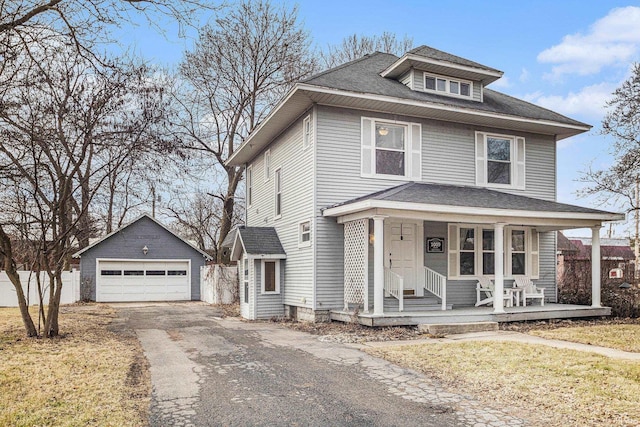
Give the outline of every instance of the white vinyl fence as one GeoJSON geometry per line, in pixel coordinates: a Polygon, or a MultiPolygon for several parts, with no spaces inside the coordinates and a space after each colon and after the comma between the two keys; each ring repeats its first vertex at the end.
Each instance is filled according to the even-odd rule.
{"type": "Polygon", "coordinates": [[[239,290],[238,286],[238,272],[237,267],[229,267],[217,265],[202,266],[200,271],[201,285],[201,300],[211,304],[231,304],[237,299],[239,290]]]}
{"type": "MultiPolygon", "coordinates": [[[[67,304],[76,302],[80,300],[80,274],[78,270],[74,270],[70,272],[66,271],[62,273],[62,281],[61,304],[67,304]]],[[[16,291],[5,272],[1,270],[0,275],[0,307],[18,307],[16,291]]],[[[39,301],[36,277],[36,273],[28,271],[20,271],[19,274],[25,295],[30,305],[38,305],[39,301]]],[[[40,276],[44,292],[44,302],[48,304],[49,294],[49,278],[47,274],[42,272],[40,276]]]]}

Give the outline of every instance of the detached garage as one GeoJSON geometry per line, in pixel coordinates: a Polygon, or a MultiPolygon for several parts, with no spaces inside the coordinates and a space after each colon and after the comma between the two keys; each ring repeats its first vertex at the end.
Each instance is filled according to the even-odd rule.
{"type": "Polygon", "coordinates": [[[134,221],[76,253],[73,257],[80,257],[81,287],[81,297],[101,302],[167,301],[200,300],[200,269],[211,257],[172,232],[152,217],[144,215],[134,221]]]}

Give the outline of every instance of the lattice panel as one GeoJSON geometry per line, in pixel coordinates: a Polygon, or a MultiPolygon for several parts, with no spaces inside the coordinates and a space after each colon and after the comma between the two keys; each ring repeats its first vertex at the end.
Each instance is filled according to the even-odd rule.
{"type": "Polygon", "coordinates": [[[367,274],[368,240],[369,223],[367,219],[358,220],[344,223],[344,298],[345,306],[350,303],[363,304],[366,298],[367,274]]]}

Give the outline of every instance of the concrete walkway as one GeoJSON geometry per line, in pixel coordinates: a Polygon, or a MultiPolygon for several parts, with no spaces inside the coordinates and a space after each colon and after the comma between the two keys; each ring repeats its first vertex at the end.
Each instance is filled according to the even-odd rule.
{"type": "Polygon", "coordinates": [[[489,332],[480,332],[452,335],[448,335],[443,338],[399,341],[377,342],[368,342],[362,345],[377,348],[404,345],[411,345],[441,343],[451,343],[469,341],[507,341],[548,346],[561,349],[566,349],[594,353],[615,359],[640,361],[640,353],[629,352],[610,348],[560,340],[548,339],[518,332],[508,331],[493,331],[489,332]]]}

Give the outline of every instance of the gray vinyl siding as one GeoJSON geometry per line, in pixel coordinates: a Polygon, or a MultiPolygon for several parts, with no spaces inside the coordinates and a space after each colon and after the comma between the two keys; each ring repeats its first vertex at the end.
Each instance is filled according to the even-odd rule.
{"type": "Polygon", "coordinates": [[[540,272],[539,279],[533,281],[537,287],[541,287],[545,289],[545,301],[557,302],[556,266],[556,232],[545,232],[539,234],[540,266],[540,272]]]}
{"type": "Polygon", "coordinates": [[[411,88],[412,88],[413,78],[413,70],[411,70],[400,77],[399,80],[401,83],[411,88]]]}
{"type": "Polygon", "coordinates": [[[313,304],[313,246],[298,248],[298,233],[300,221],[312,221],[312,243],[317,233],[313,228],[314,161],[313,157],[315,140],[307,149],[303,149],[302,138],[302,122],[310,112],[300,117],[269,146],[271,154],[271,164],[269,180],[265,182],[264,153],[260,153],[251,163],[253,180],[252,205],[247,208],[246,226],[274,227],[287,255],[286,269],[283,265],[284,280],[281,282],[282,304],[311,308],[313,304]],[[275,170],[281,167],[282,187],[282,213],[281,218],[275,219],[275,170]]]}
{"type": "Polygon", "coordinates": [[[96,259],[145,260],[161,259],[165,260],[176,259],[191,259],[191,300],[200,300],[200,267],[205,265],[206,261],[202,254],[166,230],[149,218],[143,217],[137,221],[124,228],[85,252],[81,254],[80,266],[81,272],[81,283],[85,286],[89,286],[91,299],[95,301],[96,297],[96,259]],[[143,246],[148,246],[148,252],[145,256],[142,251],[143,246]]]}
{"type": "Polygon", "coordinates": [[[282,285],[284,277],[284,272],[285,262],[281,260],[280,271],[280,287],[281,292],[278,294],[263,294],[261,285],[262,275],[262,264],[260,259],[255,259],[253,265],[255,274],[254,275],[255,279],[253,285],[253,291],[255,295],[255,319],[268,319],[277,316],[284,316],[284,308],[282,294],[282,285]]]}
{"type": "MultiPolygon", "coordinates": [[[[407,181],[372,178],[361,178],[361,116],[422,123],[422,182],[429,182],[475,186],[475,131],[486,131],[504,134],[514,134],[509,131],[481,128],[475,126],[347,109],[319,106],[317,110],[317,129],[316,134],[317,152],[316,235],[321,236],[316,243],[316,288],[317,308],[334,308],[343,306],[343,228],[334,218],[323,218],[320,209],[377,191],[399,185],[407,181]]],[[[526,190],[503,190],[516,194],[555,201],[555,142],[552,136],[517,133],[526,138],[526,190]]],[[[473,305],[475,301],[475,281],[451,281],[449,287],[448,302],[460,305],[473,305]]],[[[549,254],[555,255],[555,249],[544,249],[541,235],[541,278],[545,278],[545,286],[555,287],[554,280],[545,277],[549,269],[549,254]]],[[[444,274],[448,272],[440,266],[434,270],[444,274]]],[[[439,234],[446,236],[446,230],[435,229],[439,234]]]]}

